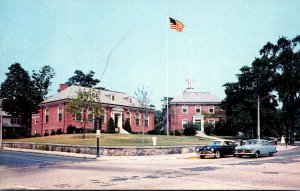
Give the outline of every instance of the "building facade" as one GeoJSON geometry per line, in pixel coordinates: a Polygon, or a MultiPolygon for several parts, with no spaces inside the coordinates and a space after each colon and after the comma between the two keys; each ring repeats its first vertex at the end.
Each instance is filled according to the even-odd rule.
{"type": "MultiPolygon", "coordinates": [[[[76,96],[78,91],[88,91],[90,88],[74,85],[69,86],[65,84],[60,84],[60,92],[42,102],[38,113],[32,115],[32,135],[38,134],[43,136],[46,132],[50,135],[52,131],[56,132],[59,130],[66,134],[68,126],[74,126],[77,128],[83,127],[82,114],[74,115],[70,113],[66,110],[69,101],[76,96]]],[[[133,132],[147,132],[154,129],[154,108],[147,108],[147,115],[143,112],[135,98],[125,93],[107,90],[97,89],[93,89],[94,91],[98,91],[100,95],[100,101],[104,111],[102,118],[103,120],[96,126],[101,128],[101,130],[106,130],[109,119],[112,118],[121,132],[125,131],[123,128],[126,120],[129,120],[133,132]]],[[[95,128],[95,119],[91,112],[87,111],[87,119],[86,128],[91,129],[95,128]]]]}
{"type": "Polygon", "coordinates": [[[166,132],[173,132],[176,130],[180,132],[184,132],[184,125],[190,123],[194,123],[197,127],[197,131],[204,131],[204,124],[209,123],[214,124],[222,119],[225,119],[225,114],[220,108],[220,104],[222,100],[216,96],[208,92],[199,92],[195,91],[194,86],[194,81],[190,79],[187,82],[187,88],[183,92],[172,99],[167,105],[168,105],[164,110],[164,128],[166,132]]]}

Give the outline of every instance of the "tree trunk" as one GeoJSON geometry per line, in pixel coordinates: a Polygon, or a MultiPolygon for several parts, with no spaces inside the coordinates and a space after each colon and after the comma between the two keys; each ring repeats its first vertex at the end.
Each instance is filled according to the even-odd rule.
{"type": "Polygon", "coordinates": [[[86,125],[86,109],[84,109],[83,118],[84,122],[83,129],[83,139],[85,139],[85,135],[86,125]]]}

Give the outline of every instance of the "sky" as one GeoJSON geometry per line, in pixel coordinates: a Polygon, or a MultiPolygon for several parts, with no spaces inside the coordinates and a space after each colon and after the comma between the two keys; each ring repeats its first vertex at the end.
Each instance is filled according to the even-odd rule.
{"type": "Polygon", "coordinates": [[[205,0],[0,0],[0,84],[5,80],[8,67],[17,62],[32,75],[32,69],[37,71],[45,65],[50,65],[54,70],[56,74],[52,81],[48,96],[55,95],[60,84],[64,83],[73,75],[75,70],[82,70],[85,74],[91,70],[95,72],[94,78],[100,79],[104,71],[102,81],[97,85],[111,90],[123,92],[133,96],[139,87],[145,87],[150,93],[150,99],[157,109],[161,109],[163,96],[175,97],[184,91],[186,87],[186,80],[190,77],[194,79],[196,91],[209,92],[224,100],[225,96],[223,85],[228,82],[237,82],[236,75],[244,64],[250,66],[254,59],[259,56],[259,50],[268,42],[275,43],[282,35],[290,39],[300,34],[300,0],[217,0],[213,1],[205,0]],[[182,33],[169,28],[169,17],[181,21],[185,26],[182,33]]]}

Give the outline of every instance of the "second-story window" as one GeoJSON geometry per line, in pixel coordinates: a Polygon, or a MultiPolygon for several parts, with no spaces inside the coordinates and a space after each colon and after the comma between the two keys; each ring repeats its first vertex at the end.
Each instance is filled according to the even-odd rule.
{"type": "Polygon", "coordinates": [[[182,108],[182,113],[188,113],[188,107],[185,105],[183,105],[182,108]]]}
{"type": "Polygon", "coordinates": [[[210,106],[208,106],[208,112],[210,113],[214,113],[214,106],[212,105],[210,106]]]}
{"type": "Polygon", "coordinates": [[[195,112],[197,113],[201,113],[201,106],[197,105],[196,107],[195,105],[195,112]]]}

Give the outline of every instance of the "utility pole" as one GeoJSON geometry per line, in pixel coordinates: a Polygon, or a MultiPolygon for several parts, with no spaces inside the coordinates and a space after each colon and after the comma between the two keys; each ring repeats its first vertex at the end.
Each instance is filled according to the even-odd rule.
{"type": "Polygon", "coordinates": [[[258,97],[258,105],[257,109],[258,107],[257,112],[257,138],[260,139],[260,105],[259,94],[258,97]]]}

